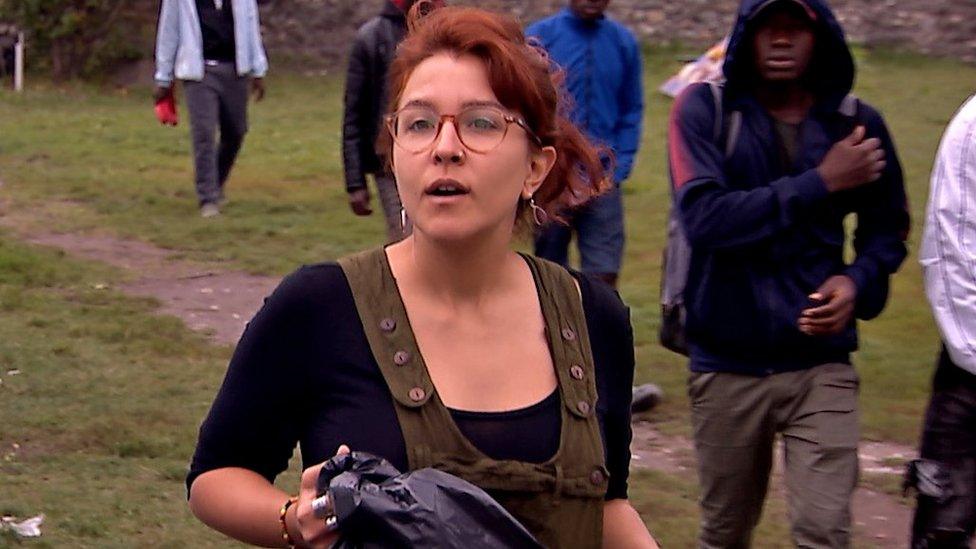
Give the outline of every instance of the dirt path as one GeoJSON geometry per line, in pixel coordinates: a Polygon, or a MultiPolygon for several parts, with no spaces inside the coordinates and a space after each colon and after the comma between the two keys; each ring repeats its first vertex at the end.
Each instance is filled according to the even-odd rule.
{"type": "MultiPolygon", "coordinates": [[[[276,277],[257,276],[230,270],[218,264],[205,264],[175,259],[176,253],[142,242],[103,235],[43,233],[28,218],[10,214],[0,202],[0,226],[8,229],[25,242],[58,248],[76,257],[103,262],[125,270],[132,278],[117,288],[128,295],[155,298],[160,302],[159,313],[179,317],[193,330],[206,333],[218,345],[235,345],[246,324],[278,282],[276,277]]],[[[856,525],[863,535],[884,547],[905,547],[911,510],[892,497],[877,491],[861,488],[855,494],[854,509],[856,525]]],[[[634,423],[633,465],[679,475],[694,475],[693,446],[687,438],[663,436],[649,422],[639,421],[634,423]]],[[[865,442],[861,449],[862,472],[886,476],[900,474],[898,462],[912,458],[913,449],[889,443],[865,442]]],[[[783,491],[778,471],[774,483],[774,491],[783,491]]]]}
{"type": "Polygon", "coordinates": [[[31,243],[64,249],[73,255],[110,264],[141,275],[134,280],[123,284],[119,289],[130,295],[153,297],[160,301],[159,313],[180,317],[192,330],[208,333],[217,344],[232,345],[237,342],[247,322],[278,283],[279,278],[256,276],[240,272],[221,270],[219,266],[199,264],[169,259],[172,253],[141,242],[101,237],[58,234],[28,236],[25,240],[31,243]]]}
{"type": "Polygon", "coordinates": [[[24,226],[33,226],[23,217],[5,212],[4,206],[0,203],[0,226],[11,230],[17,237],[26,242],[61,249],[76,257],[105,263],[123,269],[130,277],[129,281],[121,284],[118,289],[129,295],[156,298],[160,304],[159,313],[179,317],[193,330],[207,333],[216,344],[232,345],[237,342],[248,320],[257,312],[265,296],[269,295],[280,280],[275,277],[257,276],[227,269],[217,264],[205,264],[173,259],[178,254],[143,242],[102,235],[42,233],[36,230],[26,231],[24,226]]]}

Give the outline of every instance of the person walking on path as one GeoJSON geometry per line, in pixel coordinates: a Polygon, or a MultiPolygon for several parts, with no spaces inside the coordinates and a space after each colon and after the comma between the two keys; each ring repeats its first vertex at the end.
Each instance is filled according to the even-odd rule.
{"type": "Polygon", "coordinates": [[[386,171],[376,148],[376,140],[383,126],[383,118],[386,114],[387,72],[399,43],[407,33],[406,15],[416,0],[387,0],[379,14],[366,22],[358,29],[349,58],[344,99],[343,144],[342,152],[345,182],[351,210],[358,216],[372,215],[371,197],[366,178],[367,173],[373,175],[386,223],[388,242],[397,242],[410,233],[409,223],[401,213],[402,207],[394,178],[386,171]]]}
{"type": "Polygon", "coordinates": [[[269,66],[261,39],[258,8],[255,0],[161,0],[156,41],[156,65],[154,98],[158,101],[172,93],[175,78],[182,81],[189,113],[193,146],[196,190],[201,216],[208,217],[219,215],[224,199],[224,186],[242,144],[247,128],[247,107],[249,88],[255,99],[260,101],[265,95],[263,80],[269,66]],[[219,129],[219,148],[216,143],[216,134],[219,129]]]}
{"type": "MultiPolygon", "coordinates": [[[[568,265],[568,248],[575,230],[582,271],[616,288],[624,250],[624,214],[620,185],[629,177],[639,145],[643,113],[642,64],[638,40],[625,26],[604,15],[610,0],[570,0],[568,6],[555,15],[532,24],[526,30],[526,34],[537,39],[566,75],[566,85],[573,102],[572,120],[597,144],[607,148],[614,158],[604,157],[605,166],[614,165],[613,185],[607,192],[574,211],[563,212],[565,223],[553,222],[539,229],[535,241],[535,255],[564,265],[568,265]]],[[[656,406],[663,396],[660,388],[652,383],[633,388],[632,412],[645,412],[656,406]]]]}
{"type": "Polygon", "coordinates": [[[669,124],[669,163],[675,207],[692,252],[684,294],[690,367],[689,394],[701,492],[700,548],[748,547],[766,495],[776,433],[784,439],[785,475],[793,541],[799,547],[848,547],[850,543],[850,499],[858,479],[858,378],[849,356],[857,347],[856,320],[877,317],[886,304],[890,277],[905,259],[909,220],[901,168],[885,123],[877,110],[849,95],[856,70],[841,27],[824,0],[742,0],[723,69],[727,80],[721,89],[704,83],[690,86],[676,99],[669,124]],[[853,263],[844,263],[845,217],[856,214],[853,263]]]}
{"type": "Polygon", "coordinates": [[[930,193],[920,255],[926,290],[943,343],[935,375],[921,442],[920,459],[910,465],[909,483],[919,490],[912,532],[912,549],[968,548],[976,528],[976,412],[976,310],[972,300],[976,292],[976,244],[971,236],[976,215],[971,198],[976,192],[976,96],[972,96],[964,105],[950,123],[942,140],[931,177],[930,193]],[[916,482],[923,475],[936,483],[916,482]]]}
{"type": "MultiPolygon", "coordinates": [[[[613,156],[613,186],[608,192],[576,211],[567,213],[568,224],[551,223],[540,231],[535,241],[535,254],[565,266],[568,262],[568,248],[575,230],[581,258],[581,270],[616,287],[624,250],[624,215],[620,186],[630,175],[640,140],[643,111],[642,62],[638,40],[626,27],[604,14],[610,0],[570,0],[568,6],[555,15],[532,24],[526,30],[526,34],[539,40],[550,56],[566,73],[566,84],[573,102],[572,118],[594,142],[608,148],[613,156]]],[[[610,158],[605,158],[605,165],[611,165],[610,158]]]]}

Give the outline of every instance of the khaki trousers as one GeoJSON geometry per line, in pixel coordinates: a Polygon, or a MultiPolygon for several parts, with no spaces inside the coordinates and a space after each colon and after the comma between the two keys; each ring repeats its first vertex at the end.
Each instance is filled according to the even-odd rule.
{"type": "Polygon", "coordinates": [[[858,454],[859,426],[857,400],[859,379],[852,366],[845,364],[827,364],[808,369],[759,377],[722,373],[692,373],[689,382],[689,392],[701,490],[700,505],[702,514],[699,548],[744,548],[750,546],[753,529],[759,521],[771,471],[775,435],[780,432],[784,442],[785,476],[792,535],[795,546],[806,548],[845,548],[850,546],[850,500],[858,478],[858,454]]]}

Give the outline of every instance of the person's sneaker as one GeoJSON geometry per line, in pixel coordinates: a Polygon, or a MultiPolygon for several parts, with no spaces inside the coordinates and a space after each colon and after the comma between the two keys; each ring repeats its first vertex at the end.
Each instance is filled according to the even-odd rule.
{"type": "Polygon", "coordinates": [[[649,411],[658,405],[663,398],[663,392],[656,384],[648,383],[633,387],[632,394],[631,413],[639,413],[649,411]]]}
{"type": "Polygon", "coordinates": [[[220,215],[220,211],[217,204],[211,203],[206,203],[201,206],[200,210],[200,214],[202,218],[211,218],[220,215]]]}

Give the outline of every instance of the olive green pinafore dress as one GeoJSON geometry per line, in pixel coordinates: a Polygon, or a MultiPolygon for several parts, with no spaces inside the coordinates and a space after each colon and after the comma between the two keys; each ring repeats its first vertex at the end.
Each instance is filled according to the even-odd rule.
{"type": "Polygon", "coordinates": [[[538,289],[549,345],[557,375],[562,408],[560,449],[544,464],[492,459],[481,452],[462,434],[435,390],[421,355],[384,250],[378,248],[338,260],[347,278],[372,352],[392,394],[396,413],[404,438],[410,470],[433,467],[469,481],[488,492],[548,548],[588,548],[601,546],[603,505],[608,478],[601,435],[595,412],[597,395],[590,344],[578,289],[572,276],[564,269],[547,261],[524,255],[538,289]]]}

